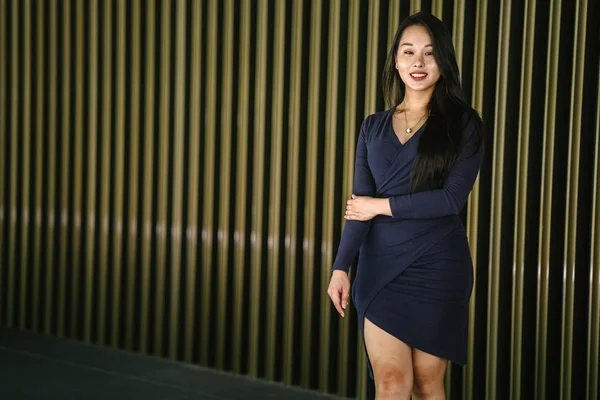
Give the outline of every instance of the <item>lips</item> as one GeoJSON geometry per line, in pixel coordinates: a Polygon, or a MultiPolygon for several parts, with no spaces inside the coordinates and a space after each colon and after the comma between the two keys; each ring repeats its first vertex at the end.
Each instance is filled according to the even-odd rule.
{"type": "Polygon", "coordinates": [[[417,80],[418,81],[422,80],[426,78],[428,74],[426,73],[418,72],[414,72],[416,73],[411,73],[410,75],[413,80],[417,80]]]}

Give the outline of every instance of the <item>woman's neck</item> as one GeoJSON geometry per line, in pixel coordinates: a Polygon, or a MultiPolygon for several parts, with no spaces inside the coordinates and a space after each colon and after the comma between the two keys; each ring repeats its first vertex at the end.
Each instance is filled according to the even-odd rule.
{"type": "Polygon", "coordinates": [[[402,104],[404,109],[411,110],[422,110],[428,107],[433,93],[432,91],[423,91],[415,92],[407,90],[404,98],[402,104]]]}

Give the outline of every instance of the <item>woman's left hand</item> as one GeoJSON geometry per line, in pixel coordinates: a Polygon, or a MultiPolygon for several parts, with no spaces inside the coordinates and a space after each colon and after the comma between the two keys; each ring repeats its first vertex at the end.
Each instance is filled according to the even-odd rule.
{"type": "Polygon", "coordinates": [[[346,212],[344,218],[350,220],[366,221],[371,219],[378,215],[377,210],[377,206],[376,201],[373,197],[365,196],[357,196],[353,194],[351,199],[347,201],[346,212]]]}

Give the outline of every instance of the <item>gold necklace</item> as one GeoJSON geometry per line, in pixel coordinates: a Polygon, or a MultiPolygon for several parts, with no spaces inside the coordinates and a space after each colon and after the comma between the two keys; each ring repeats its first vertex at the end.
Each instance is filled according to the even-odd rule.
{"type": "Polygon", "coordinates": [[[411,129],[408,125],[407,114],[406,109],[404,109],[403,112],[405,116],[405,120],[406,130],[405,129],[406,134],[410,134],[412,133],[414,128],[419,124],[428,113],[426,111],[423,115],[413,126],[411,129]]]}

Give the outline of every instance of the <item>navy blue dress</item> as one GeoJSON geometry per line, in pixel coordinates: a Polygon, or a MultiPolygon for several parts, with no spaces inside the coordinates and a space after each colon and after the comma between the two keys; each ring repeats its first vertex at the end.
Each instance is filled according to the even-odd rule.
{"type": "MultiPolygon", "coordinates": [[[[466,364],[469,300],[473,285],[473,268],[466,233],[458,215],[465,204],[479,171],[483,155],[483,146],[470,139],[478,125],[466,122],[462,136],[461,151],[442,188],[410,194],[410,173],[420,138],[424,131],[422,126],[403,146],[393,131],[392,122],[393,109],[368,116],[362,124],[357,145],[354,190],[355,195],[389,198],[393,217],[379,215],[369,221],[346,221],[333,269],[347,271],[360,248],[357,272],[352,288],[352,299],[358,313],[359,326],[364,333],[364,317],[409,346],[462,365],[466,364]]],[[[370,362],[369,371],[372,377],[370,362]]]]}

